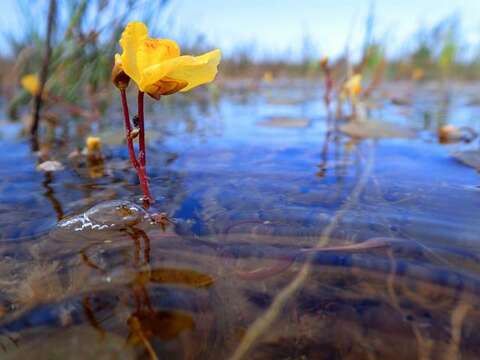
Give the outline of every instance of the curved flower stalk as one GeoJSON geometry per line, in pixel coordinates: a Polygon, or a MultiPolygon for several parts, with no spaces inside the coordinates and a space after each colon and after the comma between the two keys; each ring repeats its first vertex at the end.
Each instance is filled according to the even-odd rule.
{"type": "Polygon", "coordinates": [[[214,80],[221,57],[221,52],[217,49],[199,56],[181,55],[179,46],[174,41],[167,39],[156,39],[148,37],[148,30],[145,24],[141,22],[130,22],[122,33],[120,44],[123,50],[122,54],[116,54],[114,66],[112,72],[112,81],[121,93],[125,130],[130,159],[137,172],[144,195],[144,203],[148,206],[153,200],[149,190],[148,180],[146,174],[146,157],[144,119],[144,94],[146,93],[156,100],[164,96],[173,94],[177,92],[185,92],[214,80]],[[126,96],[126,90],[131,79],[138,86],[138,115],[133,118],[133,128],[131,123],[126,96]],[[138,135],[139,155],[136,156],[133,141],[138,135]]]}

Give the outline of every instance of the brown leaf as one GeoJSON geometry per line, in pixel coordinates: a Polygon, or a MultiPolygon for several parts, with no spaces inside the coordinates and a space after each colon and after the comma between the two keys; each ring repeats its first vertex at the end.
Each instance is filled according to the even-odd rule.
{"type": "Polygon", "coordinates": [[[367,120],[365,121],[352,121],[340,127],[340,131],[354,138],[372,138],[376,139],[383,138],[413,138],[416,136],[413,130],[390,123],[371,120],[367,120]]]}
{"type": "Polygon", "coordinates": [[[168,283],[185,285],[191,287],[197,288],[208,287],[213,284],[214,280],[211,276],[193,270],[169,268],[159,268],[146,272],[141,272],[136,280],[141,283],[151,282],[158,283],[168,283]]]}

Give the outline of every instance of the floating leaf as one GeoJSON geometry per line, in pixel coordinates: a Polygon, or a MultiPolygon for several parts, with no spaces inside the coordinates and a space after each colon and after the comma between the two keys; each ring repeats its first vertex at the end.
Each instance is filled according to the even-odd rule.
{"type": "Polygon", "coordinates": [[[60,171],[64,169],[64,166],[60,162],[52,160],[49,160],[39,164],[36,168],[39,171],[49,172],[60,171]]]}
{"type": "Polygon", "coordinates": [[[175,310],[173,311],[147,311],[137,312],[129,318],[127,322],[131,331],[131,335],[129,337],[129,341],[135,344],[138,344],[149,338],[154,337],[164,341],[170,340],[175,338],[183,332],[194,328],[195,324],[191,315],[175,310]]]}
{"type": "Polygon", "coordinates": [[[476,131],[469,127],[461,127],[459,128],[452,125],[445,125],[441,127],[437,131],[439,143],[444,144],[456,143],[460,142],[464,142],[468,143],[474,140],[477,136],[476,131]]]}
{"type": "Polygon", "coordinates": [[[365,121],[352,121],[340,127],[340,131],[352,137],[359,138],[414,138],[415,134],[412,130],[390,123],[371,120],[367,120],[365,121]]]}
{"type": "Polygon", "coordinates": [[[480,171],[480,150],[466,150],[464,151],[458,151],[451,154],[451,156],[463,164],[473,168],[479,171],[480,171]]]}
{"type": "Polygon", "coordinates": [[[179,284],[197,288],[208,287],[212,285],[214,280],[211,276],[193,270],[169,268],[159,268],[146,272],[142,272],[137,276],[137,281],[141,283],[151,282],[158,283],[166,283],[179,284]]]}
{"type": "Polygon", "coordinates": [[[310,120],[303,118],[278,117],[274,117],[261,121],[256,124],[259,126],[273,128],[307,128],[310,124],[310,120]]]}

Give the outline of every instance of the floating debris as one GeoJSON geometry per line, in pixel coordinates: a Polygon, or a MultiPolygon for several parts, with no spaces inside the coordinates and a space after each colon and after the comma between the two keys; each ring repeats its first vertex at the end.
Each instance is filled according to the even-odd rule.
{"type": "Polygon", "coordinates": [[[268,119],[261,121],[256,124],[259,126],[273,128],[305,128],[310,126],[310,120],[305,118],[301,118],[279,117],[273,117],[268,119]]]}
{"type": "Polygon", "coordinates": [[[354,138],[376,138],[374,139],[383,138],[414,138],[416,135],[413,130],[390,123],[371,120],[367,120],[365,121],[352,121],[340,127],[340,131],[354,138]]]}
{"type": "Polygon", "coordinates": [[[446,125],[439,128],[437,132],[438,138],[439,143],[444,144],[456,143],[460,142],[464,142],[468,143],[474,140],[478,135],[476,131],[469,127],[461,127],[459,128],[452,125],[446,125]]]}
{"type": "Polygon", "coordinates": [[[53,160],[50,160],[43,162],[36,166],[37,171],[50,172],[52,172],[64,170],[64,168],[63,164],[57,161],[53,160]]]}
{"type": "Polygon", "coordinates": [[[87,230],[118,230],[127,228],[138,224],[149,217],[148,213],[140,206],[129,201],[123,200],[114,200],[100,203],[94,206],[83,213],[60,221],[57,225],[57,229],[71,231],[75,232],[87,230]]]}

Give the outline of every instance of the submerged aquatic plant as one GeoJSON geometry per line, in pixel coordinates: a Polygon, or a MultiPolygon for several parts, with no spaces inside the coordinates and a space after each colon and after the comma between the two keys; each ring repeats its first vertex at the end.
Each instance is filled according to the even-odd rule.
{"type": "Polygon", "coordinates": [[[177,92],[185,92],[203,84],[213,81],[217,73],[217,69],[222,53],[217,49],[197,57],[191,56],[181,56],[179,47],[176,42],[168,39],[156,39],[148,37],[148,28],[143,22],[130,22],[122,34],[120,44],[124,53],[115,55],[115,62],[112,72],[112,81],[120,91],[121,95],[126,137],[130,159],[137,172],[142,190],[144,194],[144,203],[148,206],[153,200],[150,191],[145,168],[146,164],[145,131],[144,126],[144,96],[145,92],[158,101],[163,96],[173,94],[177,92]],[[126,90],[131,78],[138,86],[138,115],[133,118],[133,129],[130,119],[126,95],[126,90]],[[138,135],[139,155],[136,157],[133,141],[138,135]]]}

